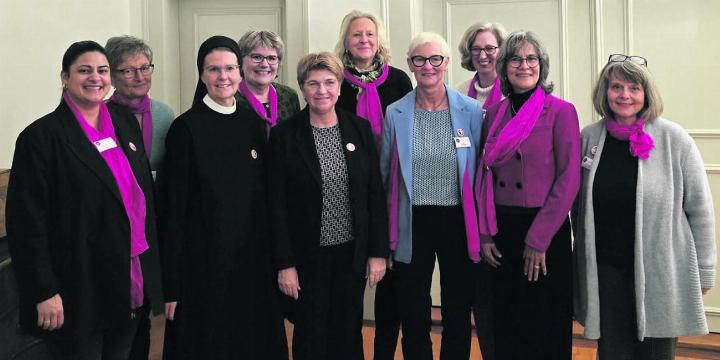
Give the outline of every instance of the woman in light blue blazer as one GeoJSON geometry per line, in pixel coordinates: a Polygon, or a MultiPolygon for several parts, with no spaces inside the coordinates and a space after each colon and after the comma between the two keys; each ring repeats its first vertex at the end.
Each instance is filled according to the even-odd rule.
{"type": "Polygon", "coordinates": [[[479,262],[479,239],[473,190],[483,111],[478,102],[444,85],[444,73],[449,65],[449,47],[442,37],[433,33],[420,33],[411,41],[407,55],[408,66],[417,80],[417,88],[388,107],[386,123],[383,130],[381,158],[381,172],[389,195],[388,200],[390,223],[390,245],[397,274],[397,280],[403,336],[402,344],[404,357],[410,359],[432,359],[432,345],[429,334],[431,324],[430,311],[431,304],[430,289],[436,256],[440,266],[443,335],[440,359],[468,359],[470,350],[470,309],[471,289],[468,280],[471,275],[471,261],[479,262]]]}

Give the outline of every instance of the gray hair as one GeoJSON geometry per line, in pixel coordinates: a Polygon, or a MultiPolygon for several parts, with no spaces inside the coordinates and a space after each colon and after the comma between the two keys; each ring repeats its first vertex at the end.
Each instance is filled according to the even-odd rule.
{"type": "Polygon", "coordinates": [[[238,45],[240,48],[240,57],[239,62],[242,62],[242,58],[250,54],[252,50],[259,46],[275,49],[279,60],[282,61],[284,56],[284,43],[279,35],[271,31],[262,30],[260,31],[247,31],[238,41],[238,45]]]}
{"type": "Polygon", "coordinates": [[[613,77],[629,82],[642,85],[645,95],[644,104],[637,116],[646,120],[650,121],[660,116],[663,111],[663,102],[651,74],[646,66],[640,65],[630,61],[625,61],[621,62],[609,62],[603,69],[598,80],[593,89],[592,94],[593,105],[595,110],[603,117],[610,117],[615,116],[608,103],[607,93],[610,82],[613,77]]]}
{"type": "Polygon", "coordinates": [[[466,30],[459,44],[458,49],[461,55],[461,66],[465,69],[471,71],[475,71],[472,59],[471,49],[476,37],[481,33],[486,32],[492,32],[496,39],[499,47],[503,45],[504,41],[507,36],[507,32],[501,24],[492,22],[480,22],[472,25],[466,30]]]}
{"type": "Polygon", "coordinates": [[[414,36],[410,42],[408,47],[407,56],[410,57],[411,55],[418,46],[428,43],[433,43],[439,46],[444,57],[450,57],[450,48],[446,40],[440,35],[436,33],[432,32],[421,32],[414,36]]]}
{"type": "Polygon", "coordinates": [[[124,34],[123,36],[113,37],[107,40],[105,47],[109,64],[111,69],[116,70],[126,57],[130,57],[138,55],[144,55],[151,64],[153,60],[153,51],[142,39],[124,34]]]}
{"type": "Polygon", "coordinates": [[[554,85],[552,82],[548,83],[547,80],[549,72],[549,57],[547,51],[538,38],[537,35],[529,31],[517,31],[510,34],[502,46],[496,59],[496,70],[500,79],[502,92],[506,97],[513,93],[513,89],[507,77],[507,65],[510,59],[518,53],[519,49],[526,44],[530,44],[534,47],[539,59],[540,74],[539,75],[538,84],[548,94],[553,91],[554,85]]]}
{"type": "Polygon", "coordinates": [[[378,43],[378,48],[376,56],[382,64],[387,64],[390,60],[390,49],[387,41],[383,24],[378,19],[374,14],[357,10],[353,10],[344,17],[341,23],[339,37],[335,47],[335,54],[342,60],[344,64],[353,64],[352,56],[347,49],[347,39],[352,22],[360,18],[366,18],[373,22],[376,27],[378,43]]]}

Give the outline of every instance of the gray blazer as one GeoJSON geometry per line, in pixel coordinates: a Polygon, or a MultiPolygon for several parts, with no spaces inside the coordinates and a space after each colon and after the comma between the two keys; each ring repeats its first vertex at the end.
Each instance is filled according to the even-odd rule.
{"type": "MultiPolygon", "coordinates": [[[[709,288],[714,285],[716,261],[715,226],[713,203],[702,159],[693,139],[677,124],[662,118],[658,118],[645,124],[645,131],[653,138],[655,146],[648,159],[639,161],[636,202],[635,282],[638,340],[648,337],[673,337],[702,335],[708,333],[701,292],[701,288],[709,288]]],[[[596,339],[601,338],[593,205],[593,181],[602,153],[607,132],[603,121],[598,121],[584,128],[582,132],[581,157],[594,159],[588,169],[582,167],[581,188],[573,214],[575,237],[575,281],[574,291],[575,319],[585,326],[585,338],[596,339]],[[592,155],[592,148],[596,146],[596,153],[592,155]]]]}

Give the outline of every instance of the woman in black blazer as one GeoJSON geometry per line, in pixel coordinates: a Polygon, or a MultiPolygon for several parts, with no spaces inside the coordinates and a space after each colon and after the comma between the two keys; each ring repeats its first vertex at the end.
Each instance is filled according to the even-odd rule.
{"type": "Polygon", "coordinates": [[[379,172],[377,149],[368,122],[335,107],[342,78],[342,65],[337,57],[329,53],[307,54],[298,64],[298,83],[309,106],[288,121],[273,128],[270,139],[269,179],[273,250],[280,291],[294,299],[294,315],[293,358],[297,360],[310,359],[363,359],[362,330],[363,297],[366,271],[370,287],[374,286],[384,275],[388,250],[385,198],[379,172]]]}
{"type": "Polygon", "coordinates": [[[64,95],[55,111],[30,124],[18,137],[7,195],[7,230],[20,299],[20,325],[24,331],[46,338],[50,355],[56,359],[127,359],[139,316],[146,316],[150,307],[156,315],[163,310],[150,166],[143,147],[143,139],[137,122],[132,114],[103,100],[110,87],[110,70],[104,49],[94,41],[85,41],[71,44],[63,57],[61,77],[64,95]]]}

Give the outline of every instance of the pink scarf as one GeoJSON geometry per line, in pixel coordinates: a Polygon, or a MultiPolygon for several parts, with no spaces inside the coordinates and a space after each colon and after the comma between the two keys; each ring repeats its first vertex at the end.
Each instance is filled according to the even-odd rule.
{"type": "Polygon", "coordinates": [[[152,123],[151,101],[147,93],[142,100],[138,103],[133,104],[129,99],[123,96],[116,90],[108,100],[109,101],[128,107],[133,114],[141,114],[142,118],[141,123],[143,139],[143,143],[148,159],[150,158],[152,147],[153,128],[152,123]]]}
{"type": "Polygon", "coordinates": [[[357,104],[356,115],[366,119],[370,122],[372,131],[376,140],[381,138],[383,119],[383,112],[377,87],[383,84],[388,77],[389,69],[388,64],[384,64],[381,75],[375,81],[366,83],[358,78],[348,70],[344,70],[344,77],[346,81],[362,89],[357,99],[357,104]]]}
{"type": "Polygon", "coordinates": [[[509,99],[501,104],[488,133],[481,160],[478,168],[477,195],[479,210],[479,228],[483,241],[487,241],[487,236],[497,235],[497,224],[494,200],[494,177],[490,167],[501,164],[511,158],[530,134],[542,111],[546,95],[542,87],[537,87],[530,97],[515,116],[510,119],[496,136],[497,128],[502,121],[511,100],[509,99]]]}
{"type": "MultiPolygon", "coordinates": [[[[494,84],[483,105],[483,109],[487,109],[498,102],[502,99],[501,86],[499,77],[497,77],[494,84]]],[[[475,86],[478,81],[478,77],[477,73],[473,77],[470,83],[467,94],[470,98],[477,99],[477,92],[475,86]]]]}
{"type": "Polygon", "coordinates": [[[644,130],[644,120],[641,118],[636,120],[633,124],[629,125],[622,124],[611,118],[606,118],[604,121],[609,134],[616,139],[623,141],[629,141],[630,145],[630,151],[632,155],[646,161],[651,151],[654,147],[654,140],[644,130]]]}
{"type": "Polygon", "coordinates": [[[265,106],[261,103],[250,89],[245,81],[242,81],[239,85],[239,91],[248,101],[251,106],[260,117],[265,120],[268,128],[268,130],[277,124],[278,112],[278,101],[276,89],[271,84],[269,87],[268,97],[270,108],[270,116],[267,116],[267,112],[265,106]]]}
{"type": "Polygon", "coordinates": [[[143,305],[143,279],[139,255],[149,248],[145,237],[146,205],[144,193],[139,186],[125,154],[117,139],[109,112],[104,102],[100,102],[100,113],[97,131],[88,123],[68,94],[64,92],[62,97],[70,109],[90,142],[94,144],[102,140],[109,138],[113,140],[117,146],[99,153],[101,155],[114,177],[130,224],[130,276],[131,284],[130,288],[131,308],[136,309],[143,305]]]}

